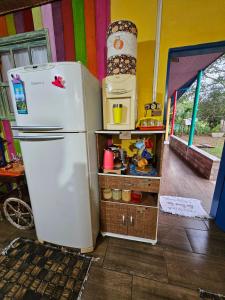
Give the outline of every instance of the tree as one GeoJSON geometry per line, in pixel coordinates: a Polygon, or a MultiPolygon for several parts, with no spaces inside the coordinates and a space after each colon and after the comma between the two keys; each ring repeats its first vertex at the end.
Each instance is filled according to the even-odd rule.
{"type": "Polygon", "coordinates": [[[219,124],[221,120],[225,118],[225,92],[221,92],[220,90],[216,89],[212,89],[211,93],[206,97],[208,98],[202,99],[202,100],[199,104],[198,118],[207,122],[211,128],[213,128],[219,124]]]}
{"type": "MultiPolygon", "coordinates": [[[[225,55],[223,55],[207,68],[204,72],[201,85],[200,99],[198,115],[198,119],[201,121],[207,122],[211,128],[212,128],[219,124],[221,119],[225,119],[225,55]]],[[[180,101],[184,100],[187,101],[193,101],[195,93],[196,81],[195,81],[187,92],[181,97],[180,101]]]]}

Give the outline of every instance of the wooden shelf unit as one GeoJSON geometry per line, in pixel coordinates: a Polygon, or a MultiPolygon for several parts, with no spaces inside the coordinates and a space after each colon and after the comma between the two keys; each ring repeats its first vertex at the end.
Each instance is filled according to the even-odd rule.
{"type": "Polygon", "coordinates": [[[152,207],[157,208],[158,206],[158,194],[149,193],[143,192],[142,194],[142,198],[140,203],[136,203],[131,201],[130,202],[126,202],[121,200],[117,201],[112,199],[104,199],[102,190],[100,193],[101,197],[101,201],[109,202],[118,204],[127,205],[144,206],[148,207],[152,207]]]}
{"type": "Polygon", "coordinates": [[[135,131],[131,132],[131,140],[135,139],[154,136],[155,145],[154,149],[155,155],[155,162],[154,166],[157,171],[157,176],[140,176],[126,175],[108,174],[102,173],[103,159],[104,150],[107,146],[107,142],[109,138],[114,138],[118,139],[120,135],[120,131],[97,131],[96,134],[98,158],[98,167],[99,171],[98,176],[99,181],[101,216],[100,214],[101,224],[101,233],[104,235],[111,236],[155,244],[157,241],[158,217],[159,207],[159,199],[160,181],[162,173],[162,162],[164,139],[164,131],[160,132],[143,132],[135,131]],[[136,203],[111,200],[105,200],[103,196],[103,190],[104,188],[138,191],[142,192],[142,199],[141,203],[136,203]]]}

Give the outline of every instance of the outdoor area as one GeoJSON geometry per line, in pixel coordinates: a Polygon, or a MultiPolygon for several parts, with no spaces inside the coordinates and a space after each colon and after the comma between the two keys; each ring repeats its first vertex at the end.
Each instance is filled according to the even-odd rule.
{"type": "MultiPolygon", "coordinates": [[[[215,156],[221,158],[225,137],[225,55],[223,55],[212,64],[204,71],[202,79],[198,112],[194,140],[194,145],[215,156]]],[[[192,84],[192,85],[180,98],[177,104],[177,108],[175,130],[174,134],[180,137],[184,140],[188,141],[188,137],[191,123],[194,97],[196,86],[196,82],[192,84]]]]}

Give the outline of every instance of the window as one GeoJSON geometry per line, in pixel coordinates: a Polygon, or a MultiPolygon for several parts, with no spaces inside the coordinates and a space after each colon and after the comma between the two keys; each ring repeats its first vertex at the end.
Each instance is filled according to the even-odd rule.
{"type": "Polygon", "coordinates": [[[12,68],[24,66],[32,64],[41,64],[46,63],[51,61],[51,55],[50,46],[47,29],[37,31],[19,34],[12,36],[0,38],[0,117],[5,119],[14,120],[12,102],[9,90],[8,80],[7,75],[7,71],[12,68]]]}

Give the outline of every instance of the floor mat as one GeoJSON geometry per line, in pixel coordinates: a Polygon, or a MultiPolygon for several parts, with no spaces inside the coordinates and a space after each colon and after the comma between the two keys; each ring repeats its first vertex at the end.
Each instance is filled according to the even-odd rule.
{"type": "Polygon", "coordinates": [[[207,299],[216,300],[225,300],[225,296],[221,295],[222,294],[217,294],[210,292],[200,289],[199,292],[200,296],[200,300],[201,299],[209,300],[207,299]]]}
{"type": "Polygon", "coordinates": [[[92,258],[73,252],[64,251],[56,247],[49,245],[43,245],[36,241],[19,238],[6,247],[0,256],[0,299],[13,299],[34,300],[39,299],[43,300],[54,299],[60,299],[64,300],[71,299],[79,299],[82,293],[83,285],[86,280],[92,258]]]}
{"type": "Polygon", "coordinates": [[[201,201],[197,199],[187,198],[172,196],[160,196],[160,205],[161,211],[168,213],[188,217],[210,218],[209,217],[209,216],[206,212],[202,206],[201,201]]]}

